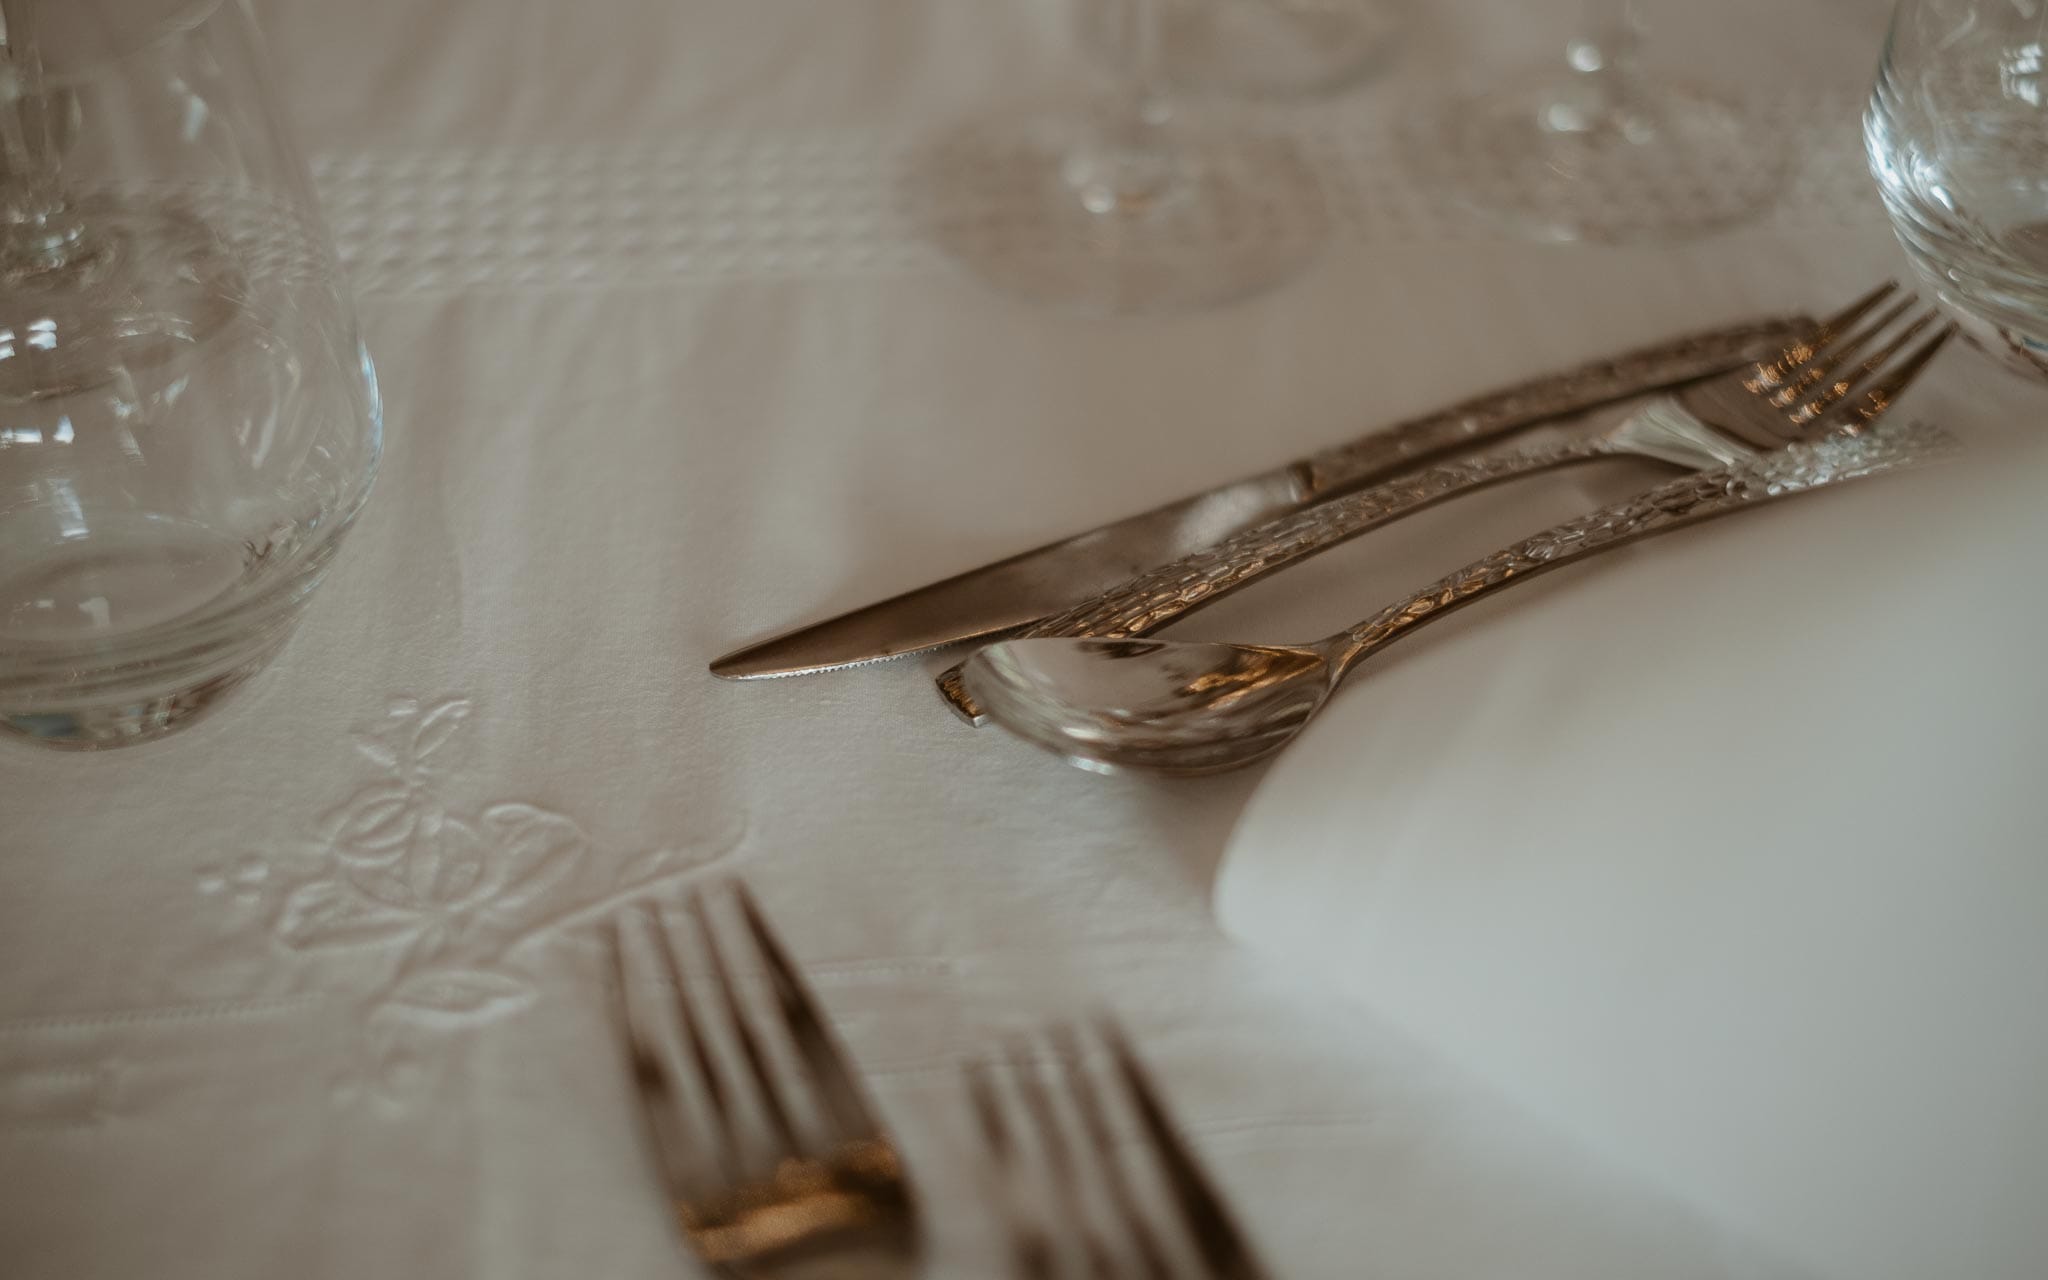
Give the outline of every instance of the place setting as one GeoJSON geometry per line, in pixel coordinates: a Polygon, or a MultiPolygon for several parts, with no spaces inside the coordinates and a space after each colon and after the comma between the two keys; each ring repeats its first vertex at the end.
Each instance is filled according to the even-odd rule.
{"type": "MultiPolygon", "coordinates": [[[[1238,767],[1282,747],[1359,661],[1408,631],[1499,588],[1591,553],[1776,499],[1933,460],[1957,447],[1951,435],[1931,426],[1898,427],[1879,421],[1953,335],[1953,326],[1888,282],[1765,356],[1652,399],[1603,434],[1561,445],[1450,462],[1350,494],[1344,486],[1407,467],[1441,438],[1498,437],[1563,415],[1540,406],[1614,395],[1623,369],[1656,378],[1661,353],[1639,353],[1529,389],[1512,390],[1367,439],[1393,462],[1367,467],[1311,461],[1231,488],[1323,485],[1292,514],[1238,527],[1183,557],[1023,627],[1021,639],[999,641],[945,671],[936,683],[947,704],[974,725],[988,719],[1086,769],[1202,773],[1238,767]],[[1651,458],[1694,473],[1535,535],[1462,569],[1328,640],[1297,647],[1194,645],[1136,639],[1259,578],[1408,514],[1518,477],[1617,457],[1651,458]]],[[[1004,577],[1027,573],[1068,579],[1084,582],[1121,536],[1139,548],[1191,508],[1241,498],[1226,488],[721,658],[711,669],[738,679],[862,665],[931,646],[913,635],[975,633],[1004,577]],[[831,649],[863,631],[889,633],[874,649],[831,649]],[[805,668],[788,657],[808,649],[819,655],[805,668]]],[[[1672,344],[1687,356],[1719,335],[1672,344]]]]}
{"type": "Polygon", "coordinates": [[[0,1271],[14,1277],[432,1274],[1152,1280],[1623,1274],[1654,1280],[2025,1280],[2048,1266],[2033,1189],[2048,1172],[2048,1028],[2030,979],[2048,960],[2048,820],[2033,776],[2048,755],[2036,549],[2048,534],[2048,176],[2040,15],[1990,0],[1706,8],[1647,0],[1565,0],[1520,11],[1382,0],[1020,0],[971,14],[930,1],[728,6],[626,0],[512,18],[485,0],[0,0],[0,972],[0,1271]]]}

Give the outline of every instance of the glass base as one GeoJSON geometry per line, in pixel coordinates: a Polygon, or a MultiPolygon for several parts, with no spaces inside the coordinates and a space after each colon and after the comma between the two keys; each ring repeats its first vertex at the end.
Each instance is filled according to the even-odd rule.
{"type": "Polygon", "coordinates": [[[1966,342],[2006,369],[2034,381],[2048,380],[2048,311],[2016,319],[2007,307],[1988,307],[1983,298],[1960,293],[1948,280],[1929,278],[1933,294],[1966,342]]]}
{"type": "Polygon", "coordinates": [[[259,591],[237,598],[253,562],[247,544],[228,545],[195,525],[154,530],[154,542],[109,538],[105,544],[82,543],[76,555],[47,555],[0,583],[8,594],[0,600],[0,735],[61,749],[91,750],[148,742],[195,722],[269,663],[286,642],[336,548],[341,532],[335,531],[259,591]]]}
{"type": "Polygon", "coordinates": [[[1970,343],[2009,369],[2035,380],[2048,379],[2048,222],[2028,221],[1993,232],[1976,223],[1956,219],[1938,205],[1894,190],[1885,192],[1888,211],[1903,250],[1931,292],[1970,343]]]}
{"type": "Polygon", "coordinates": [[[68,212],[85,229],[81,240],[61,265],[47,266],[28,261],[10,262],[0,247],[0,402],[22,402],[76,395],[167,364],[229,323],[239,312],[247,284],[231,253],[207,224],[175,209],[143,205],[107,195],[79,199],[68,212]]]}
{"type": "Polygon", "coordinates": [[[1150,149],[1104,147],[1113,134],[1094,116],[1072,113],[1009,116],[964,127],[928,148],[914,160],[901,189],[906,212],[925,239],[992,287],[1029,301],[1120,313],[1180,311],[1222,305],[1266,292],[1299,274],[1328,238],[1328,212],[1316,177],[1290,145],[1274,139],[1161,125],[1150,149]]]}
{"type": "Polygon", "coordinates": [[[1958,326],[1966,341],[1991,357],[2010,371],[2035,381],[2048,380],[2048,340],[1984,321],[1977,317],[1959,313],[1958,326]]]}
{"type": "Polygon", "coordinates": [[[1457,99],[1440,112],[1416,119],[1405,142],[1411,164],[1429,181],[1463,207],[1530,239],[1657,244],[1699,237],[1747,222],[1773,203],[1782,187],[1785,169],[1782,157],[1734,105],[1711,92],[1661,81],[1622,111],[1591,100],[1584,82],[1558,79],[1508,91],[1489,91],[1457,99]]]}
{"type": "Polygon", "coordinates": [[[242,665],[184,688],[135,700],[85,706],[58,706],[25,712],[0,712],[0,739],[10,738],[57,750],[90,751],[142,744],[166,737],[207,716],[266,666],[273,653],[267,652],[242,665]]]}

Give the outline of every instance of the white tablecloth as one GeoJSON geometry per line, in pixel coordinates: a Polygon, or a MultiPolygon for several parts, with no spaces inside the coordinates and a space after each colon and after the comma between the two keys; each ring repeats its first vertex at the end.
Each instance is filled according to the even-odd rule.
{"type": "Polygon", "coordinates": [[[1588,1153],[1364,1015],[1291,990],[1221,938],[1208,912],[1209,874],[1256,773],[1185,786],[1089,777],[944,713],[919,662],[743,687],[712,681],[704,663],[733,644],[1276,462],[1454,396],[1655,334],[1843,297],[1896,260],[1861,174],[1854,119],[1883,26],[1874,3],[1688,7],[1662,52],[1797,115],[1802,164],[1784,210],[1723,240],[1668,251],[1530,248],[1458,219],[1403,177],[1388,134],[1421,85],[1551,48],[1575,6],[1430,11],[1404,52],[1404,74],[1337,101],[1262,114],[1303,137],[1331,187],[1337,237],[1310,275],[1272,296],[1213,314],[1131,320],[1053,315],[984,293],[911,237],[892,177],[917,143],[961,114],[1059,89],[1078,65],[1057,3],[496,0],[268,0],[280,84],[308,143],[383,378],[391,432],[379,490],[296,639],[266,679],[214,719],[163,745],[94,757],[0,755],[0,1271],[12,1278],[678,1275],[675,1240],[635,1150],[589,922],[616,900],[743,872],[808,969],[920,1174],[943,1275],[990,1276],[986,1215],[972,1199],[957,1063],[1000,1032],[1107,1007],[1122,1017],[1277,1273],[1291,1277],[1781,1277],[1794,1268],[1588,1153]],[[401,824],[432,828],[400,865],[371,876],[360,853],[401,824]]]}

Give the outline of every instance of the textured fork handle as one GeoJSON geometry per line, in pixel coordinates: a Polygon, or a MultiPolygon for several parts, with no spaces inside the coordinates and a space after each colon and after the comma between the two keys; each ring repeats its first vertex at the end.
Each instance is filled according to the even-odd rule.
{"type": "MultiPolygon", "coordinates": [[[[1142,636],[1281,569],[1422,510],[1512,479],[1621,453],[1604,439],[1590,439],[1442,464],[1247,529],[1213,546],[1149,571],[1021,631],[1013,638],[1084,637],[1120,639],[1142,636]]],[[[973,723],[981,719],[980,707],[966,693],[957,664],[938,678],[941,694],[973,723]]]]}
{"type": "MultiPolygon", "coordinates": [[[[1814,326],[1810,317],[1797,316],[1735,325],[1645,347],[1492,392],[1313,455],[1290,465],[1298,481],[1298,501],[1308,506],[1457,453],[1471,451],[1517,431],[1671,385],[1722,372],[1743,359],[1765,358],[1814,326]]],[[[1031,627],[1021,635],[1137,635],[1142,631],[1103,632],[1065,629],[1083,611],[1115,617],[1162,610],[1165,594],[1133,606],[1114,602],[1135,591],[1167,593],[1198,559],[1206,572],[1221,548],[1173,563],[1031,627]]],[[[985,719],[960,680],[963,663],[954,663],[936,678],[940,694],[955,711],[974,725],[985,719]]],[[[1147,631],[1252,580],[1249,576],[1222,590],[1213,584],[1152,620],[1147,631]]],[[[1294,520],[1320,521],[1312,512],[1304,511],[1238,535],[1245,540],[1270,539],[1277,525],[1294,520]]],[[[1532,466],[1481,483],[1493,483],[1544,468],[1532,466]]],[[[1334,539],[1358,535],[1374,525],[1368,524],[1334,539]]],[[[1408,504],[1400,515],[1421,509],[1408,504]]],[[[1446,492],[1421,503],[1442,501],[1446,492]]],[[[1335,543],[1317,542],[1317,550],[1335,543]]]]}
{"type": "Polygon", "coordinates": [[[1386,475],[1390,469],[1415,466],[1445,455],[1474,448],[1530,424],[1570,416],[1656,388],[1722,372],[1744,358],[1767,358],[1813,327],[1811,320],[1800,318],[1735,326],[1638,349],[1466,401],[1431,415],[1313,455],[1296,465],[1305,479],[1305,501],[1317,501],[1386,475]]]}
{"type": "Polygon", "coordinates": [[[1874,427],[1869,433],[1794,446],[1725,468],[1691,474],[1650,489],[1633,498],[1559,525],[1468,565],[1408,599],[1394,603],[1348,631],[1348,643],[1335,663],[1338,679],[1365,658],[1418,627],[1500,589],[1579,559],[1665,532],[1770,501],[1946,457],[1958,450],[1956,439],[1937,426],[1913,425],[1874,427]]]}

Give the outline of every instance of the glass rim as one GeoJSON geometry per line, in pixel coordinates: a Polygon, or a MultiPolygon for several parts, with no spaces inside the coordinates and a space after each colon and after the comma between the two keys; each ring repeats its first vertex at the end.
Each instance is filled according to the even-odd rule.
{"type": "MultiPolygon", "coordinates": [[[[132,29],[96,33],[91,39],[101,43],[89,46],[77,61],[66,60],[64,46],[57,45],[55,61],[46,61],[43,70],[45,88],[66,88],[88,83],[109,68],[136,57],[149,55],[166,44],[200,28],[213,19],[223,7],[241,8],[241,0],[174,0],[159,15],[134,24],[132,29]]],[[[45,6],[46,11],[57,6],[45,6]]]]}

